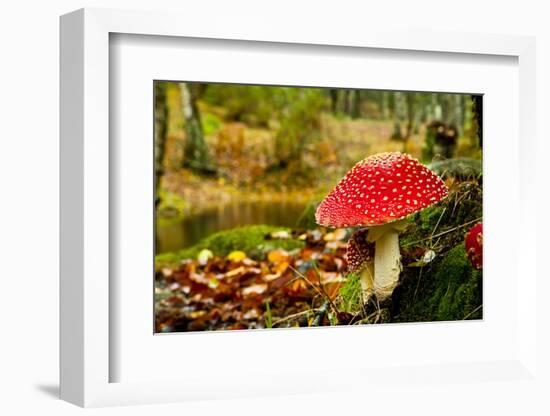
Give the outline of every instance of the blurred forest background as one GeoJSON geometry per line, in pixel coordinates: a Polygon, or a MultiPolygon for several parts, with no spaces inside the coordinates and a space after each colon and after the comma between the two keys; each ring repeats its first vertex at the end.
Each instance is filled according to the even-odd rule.
{"type": "Polygon", "coordinates": [[[294,327],[468,319],[482,318],[482,271],[471,266],[463,241],[468,228],[482,220],[482,97],[460,94],[169,82],[155,82],[156,251],[155,264],[155,327],[157,332],[294,327]],[[314,215],[317,205],[354,164],[375,153],[400,150],[417,158],[445,180],[450,195],[442,201],[407,218],[407,227],[400,237],[400,249],[404,268],[390,305],[367,311],[362,298],[358,275],[347,273],[346,248],[353,229],[330,230],[316,225],[314,215]]]}
{"type": "Polygon", "coordinates": [[[213,232],[248,224],[263,224],[294,227],[309,202],[319,199],[358,161],[372,154],[384,151],[402,151],[410,154],[427,164],[440,160],[466,158],[481,159],[482,139],[477,127],[482,113],[480,96],[457,94],[340,89],[167,82],[155,82],[155,136],[157,211],[157,253],[174,251],[191,246],[213,232]]]}

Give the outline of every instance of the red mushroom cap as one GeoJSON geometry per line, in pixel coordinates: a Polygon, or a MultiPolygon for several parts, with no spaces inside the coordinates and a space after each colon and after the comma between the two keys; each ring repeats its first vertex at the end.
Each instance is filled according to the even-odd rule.
{"type": "Polygon", "coordinates": [[[361,229],[352,234],[352,235],[348,242],[346,256],[347,266],[349,272],[359,272],[364,268],[366,264],[374,259],[375,242],[367,242],[368,229],[361,229]]]}
{"type": "Polygon", "coordinates": [[[483,259],[482,260],[483,250],[483,230],[482,223],[478,223],[472,227],[466,235],[465,240],[465,248],[468,256],[471,262],[473,267],[478,270],[482,269],[483,259]]]}
{"type": "Polygon", "coordinates": [[[409,155],[398,152],[387,152],[371,156],[357,163],[345,176],[320,204],[316,212],[316,220],[318,224],[330,227],[371,226],[383,224],[394,221],[421,210],[439,201],[449,194],[446,185],[436,174],[409,155]]]}

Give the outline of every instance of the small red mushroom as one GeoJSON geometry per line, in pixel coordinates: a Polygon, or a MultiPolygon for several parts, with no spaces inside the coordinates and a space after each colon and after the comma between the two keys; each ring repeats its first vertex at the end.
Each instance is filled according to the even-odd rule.
{"type": "Polygon", "coordinates": [[[473,267],[478,270],[482,269],[483,259],[483,227],[481,222],[473,226],[468,232],[465,237],[465,248],[468,256],[473,267]]]}
{"type": "MultiPolygon", "coordinates": [[[[387,152],[371,156],[357,163],[325,198],[318,207],[316,213],[316,220],[318,224],[329,227],[368,227],[369,231],[367,240],[375,243],[374,276],[374,292],[379,300],[389,297],[398,283],[401,266],[398,236],[404,225],[403,218],[436,203],[446,196],[448,191],[443,181],[436,174],[409,155],[398,152],[387,152]]],[[[367,280],[367,275],[361,277],[367,280]]]]}

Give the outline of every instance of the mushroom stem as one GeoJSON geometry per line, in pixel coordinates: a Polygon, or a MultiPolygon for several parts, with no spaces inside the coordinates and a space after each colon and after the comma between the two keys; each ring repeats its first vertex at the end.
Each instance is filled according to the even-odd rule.
{"type": "Polygon", "coordinates": [[[398,284],[400,273],[402,269],[400,252],[399,247],[399,233],[396,229],[392,228],[380,236],[376,241],[374,267],[374,291],[379,301],[389,298],[398,284]]]}
{"type": "Polygon", "coordinates": [[[369,228],[368,241],[375,242],[374,269],[374,282],[373,291],[379,301],[389,298],[399,281],[399,275],[402,270],[399,242],[399,232],[406,228],[406,220],[397,221],[369,228]]]}

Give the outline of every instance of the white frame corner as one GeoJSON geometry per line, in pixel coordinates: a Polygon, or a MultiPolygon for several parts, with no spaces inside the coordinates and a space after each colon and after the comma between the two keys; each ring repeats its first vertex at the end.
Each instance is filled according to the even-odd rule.
{"type": "MultiPolygon", "coordinates": [[[[245,37],[234,33],[230,18],[227,23],[206,28],[198,22],[174,14],[100,9],[82,9],[61,17],[61,55],[60,186],[61,294],[60,317],[61,322],[60,353],[61,398],[83,407],[189,400],[169,383],[130,384],[109,382],[109,165],[109,34],[116,33],[324,45],[512,56],[519,59],[520,104],[520,136],[530,144],[520,147],[520,164],[532,167],[536,154],[536,114],[535,39],[527,37],[465,33],[435,33],[419,31],[383,32],[362,28],[328,35],[323,29],[300,32],[291,29],[282,31],[276,23],[251,28],[245,37]]],[[[524,270],[525,287],[518,288],[519,309],[523,319],[519,360],[530,377],[537,377],[536,351],[536,298],[537,273],[535,262],[529,261],[524,270]]],[[[535,242],[536,220],[532,214],[523,213],[522,242],[535,242]]],[[[534,183],[523,176],[521,180],[522,210],[530,203],[534,205],[534,183]]]]}

